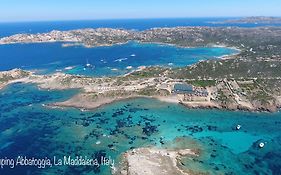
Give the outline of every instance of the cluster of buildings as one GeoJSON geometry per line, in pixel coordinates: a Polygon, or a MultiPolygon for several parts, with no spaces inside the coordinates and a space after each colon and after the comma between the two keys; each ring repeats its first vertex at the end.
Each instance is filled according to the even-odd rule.
{"type": "Polygon", "coordinates": [[[52,32],[39,34],[19,34],[8,37],[1,38],[0,40],[0,44],[4,44],[19,43],[31,43],[50,42],[63,41],[76,42],[80,40],[76,37],[76,36],[69,32],[53,31],[52,32]]]}
{"type": "Polygon", "coordinates": [[[192,85],[185,83],[179,83],[175,84],[173,89],[172,92],[173,93],[178,95],[182,95],[184,101],[193,101],[200,100],[198,101],[206,100],[209,95],[209,91],[208,93],[207,89],[200,87],[196,87],[192,85]]]}
{"type": "Polygon", "coordinates": [[[0,44],[22,43],[30,43],[51,42],[55,42],[59,41],[68,42],[81,42],[85,44],[90,41],[95,41],[99,42],[97,44],[102,41],[103,42],[108,42],[112,40],[124,37],[125,38],[129,36],[130,32],[125,30],[117,29],[103,28],[99,28],[101,29],[83,29],[79,30],[63,31],[57,31],[55,30],[48,33],[32,34],[19,34],[7,37],[1,38],[0,40],[0,44]]]}

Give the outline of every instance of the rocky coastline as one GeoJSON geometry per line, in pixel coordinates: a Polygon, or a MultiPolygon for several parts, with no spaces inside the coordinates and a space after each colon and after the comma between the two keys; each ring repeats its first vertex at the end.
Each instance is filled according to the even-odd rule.
{"type": "MultiPolygon", "coordinates": [[[[63,102],[58,102],[46,105],[49,107],[71,107],[78,108],[82,110],[92,110],[114,102],[137,98],[153,98],[164,102],[180,104],[188,108],[214,109],[235,110],[239,110],[255,112],[278,112],[281,103],[268,103],[264,105],[259,103],[255,104],[249,103],[251,102],[238,104],[234,100],[233,102],[224,104],[223,101],[210,99],[214,97],[207,97],[202,100],[202,97],[198,97],[201,101],[197,101],[195,96],[190,100],[186,101],[183,95],[179,94],[179,95],[169,92],[168,90],[173,87],[173,82],[167,87],[168,89],[163,89],[159,88],[159,80],[155,81],[152,85],[152,78],[144,79],[138,79],[134,81],[126,82],[128,85],[119,84],[121,85],[116,84],[118,77],[112,78],[98,78],[78,76],[71,75],[60,73],[49,75],[37,75],[31,72],[18,69],[8,71],[0,72],[0,80],[2,78],[0,85],[1,88],[13,83],[30,83],[37,84],[39,88],[44,89],[53,90],[76,89],[80,89],[79,93],[71,98],[63,102]],[[145,83],[150,85],[149,89],[145,83]],[[145,84],[140,85],[140,82],[145,84]],[[105,89],[102,87],[108,87],[105,89]]],[[[211,89],[209,94],[213,93],[211,89]]]]}

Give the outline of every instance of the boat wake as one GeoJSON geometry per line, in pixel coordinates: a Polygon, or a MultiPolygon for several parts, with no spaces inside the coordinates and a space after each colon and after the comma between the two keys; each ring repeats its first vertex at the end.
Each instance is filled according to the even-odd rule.
{"type": "Polygon", "coordinates": [[[113,62],[121,62],[127,60],[129,58],[119,58],[121,59],[117,59],[113,62]]]}

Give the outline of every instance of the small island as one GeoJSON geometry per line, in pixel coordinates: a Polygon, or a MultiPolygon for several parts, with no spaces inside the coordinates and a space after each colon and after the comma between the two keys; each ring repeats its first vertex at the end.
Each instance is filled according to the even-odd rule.
{"type": "Polygon", "coordinates": [[[247,17],[243,18],[231,19],[223,21],[210,22],[213,24],[266,24],[270,25],[275,24],[281,24],[281,18],[279,17],[275,17],[259,16],[256,16],[252,17],[247,17]]]}
{"type": "Polygon", "coordinates": [[[140,148],[138,149],[131,150],[123,154],[123,159],[119,168],[113,171],[113,175],[126,175],[130,174],[141,175],[145,174],[164,175],[168,175],[172,174],[177,175],[188,175],[197,174],[182,170],[179,166],[181,157],[188,156],[197,156],[196,151],[188,149],[179,149],[175,150],[151,148],[140,148]]]}

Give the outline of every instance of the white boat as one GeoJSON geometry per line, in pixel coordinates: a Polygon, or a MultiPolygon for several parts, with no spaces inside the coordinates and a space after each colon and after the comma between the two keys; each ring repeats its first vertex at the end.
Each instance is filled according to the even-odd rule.
{"type": "Polygon", "coordinates": [[[86,68],[87,67],[91,67],[92,66],[89,62],[87,58],[86,68]]]}
{"type": "Polygon", "coordinates": [[[92,68],[90,69],[96,68],[91,64],[89,62],[87,58],[87,62],[84,68],[85,71],[87,68],[92,68]]]}
{"type": "Polygon", "coordinates": [[[241,129],[241,125],[237,125],[236,128],[236,130],[240,130],[241,129]]]}
{"type": "Polygon", "coordinates": [[[66,70],[71,70],[75,68],[75,66],[69,66],[64,68],[66,70]]]}
{"type": "Polygon", "coordinates": [[[113,62],[121,62],[127,60],[129,58],[119,58],[121,59],[117,59],[113,62]]]}

